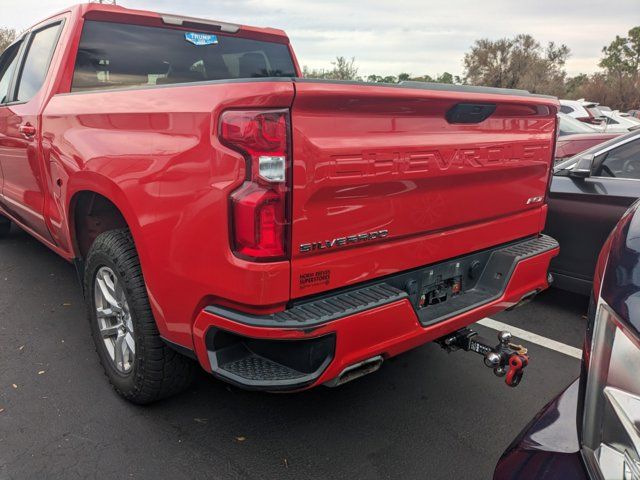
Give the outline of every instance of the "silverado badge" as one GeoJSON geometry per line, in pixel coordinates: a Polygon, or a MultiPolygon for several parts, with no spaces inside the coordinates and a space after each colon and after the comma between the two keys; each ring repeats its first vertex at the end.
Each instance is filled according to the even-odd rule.
{"type": "Polygon", "coordinates": [[[389,233],[387,229],[380,230],[361,234],[335,238],[330,240],[326,240],[300,244],[299,249],[300,253],[305,253],[313,251],[345,246],[357,243],[365,242],[373,240],[387,237],[389,233]]]}

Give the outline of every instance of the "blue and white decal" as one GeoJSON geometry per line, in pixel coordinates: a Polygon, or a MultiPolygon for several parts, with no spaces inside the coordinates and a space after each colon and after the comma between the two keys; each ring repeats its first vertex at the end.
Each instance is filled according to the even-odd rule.
{"type": "Polygon", "coordinates": [[[218,44],[218,39],[216,35],[209,34],[197,32],[185,32],[185,39],[189,42],[197,46],[202,46],[207,45],[218,44]]]}

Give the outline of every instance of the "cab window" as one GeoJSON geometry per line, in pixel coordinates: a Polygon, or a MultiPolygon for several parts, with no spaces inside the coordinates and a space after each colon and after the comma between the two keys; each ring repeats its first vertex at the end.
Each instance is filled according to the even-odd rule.
{"type": "Polygon", "coordinates": [[[288,46],[284,44],[225,35],[137,25],[95,21],[85,21],[76,60],[72,88],[73,92],[80,91],[163,85],[204,81],[266,77],[295,77],[295,67],[288,46]]]}
{"type": "Polygon", "coordinates": [[[8,103],[11,99],[11,95],[9,91],[10,84],[18,62],[18,53],[20,45],[20,41],[7,49],[0,57],[0,104],[8,103]]]}
{"type": "Polygon", "coordinates": [[[27,52],[25,61],[21,71],[19,80],[17,100],[21,102],[25,102],[31,99],[40,89],[43,85],[56,44],[61,24],[57,23],[37,31],[32,35],[27,52]]]}

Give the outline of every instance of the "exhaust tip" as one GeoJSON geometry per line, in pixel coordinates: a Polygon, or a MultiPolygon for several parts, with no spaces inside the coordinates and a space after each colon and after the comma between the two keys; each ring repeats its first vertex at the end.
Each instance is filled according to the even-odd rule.
{"type": "Polygon", "coordinates": [[[336,387],[376,371],[380,368],[384,360],[382,356],[378,355],[358,363],[346,367],[336,378],[325,383],[326,386],[332,387],[336,387]]]}
{"type": "Polygon", "coordinates": [[[540,291],[541,290],[536,289],[523,295],[519,301],[517,303],[506,309],[506,311],[511,311],[533,300],[537,295],[540,291]]]}

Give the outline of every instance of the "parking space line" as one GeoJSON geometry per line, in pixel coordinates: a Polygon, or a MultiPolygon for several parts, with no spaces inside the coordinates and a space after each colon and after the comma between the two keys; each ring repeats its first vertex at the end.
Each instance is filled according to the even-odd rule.
{"type": "Polygon", "coordinates": [[[511,332],[513,336],[564,354],[578,359],[582,359],[582,350],[543,336],[515,327],[511,325],[494,320],[490,318],[486,318],[476,322],[481,325],[496,330],[506,330],[511,332]]]}

